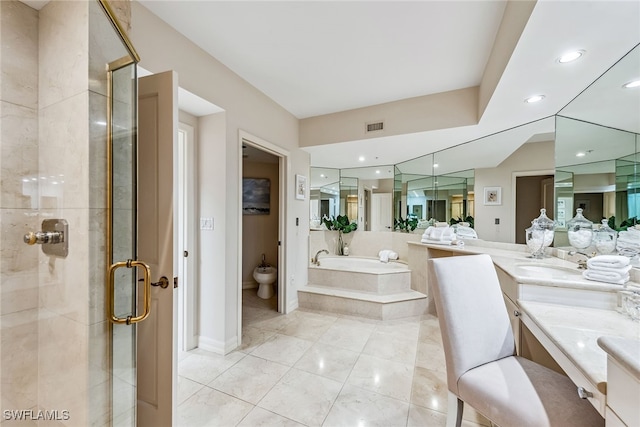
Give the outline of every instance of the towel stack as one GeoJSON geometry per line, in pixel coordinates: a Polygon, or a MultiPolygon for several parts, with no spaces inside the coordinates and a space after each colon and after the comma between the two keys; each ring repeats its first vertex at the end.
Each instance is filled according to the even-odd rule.
{"type": "Polygon", "coordinates": [[[592,258],[587,261],[587,270],[583,271],[583,275],[586,279],[596,281],[622,285],[630,280],[629,273],[631,267],[629,258],[617,255],[601,255],[592,258]]]}
{"type": "Polygon", "coordinates": [[[456,237],[460,239],[478,239],[477,234],[475,230],[471,228],[469,223],[465,222],[461,222],[454,226],[456,237]]]}
{"type": "Polygon", "coordinates": [[[388,263],[389,260],[397,260],[399,255],[395,252],[391,250],[381,250],[379,253],[379,257],[380,261],[384,263],[388,263]]]}
{"type": "Polygon", "coordinates": [[[443,244],[450,245],[456,240],[456,236],[454,230],[445,222],[440,222],[427,228],[423,234],[421,240],[422,243],[437,244],[443,244]]]}
{"type": "Polygon", "coordinates": [[[626,230],[622,231],[618,233],[616,248],[620,253],[624,253],[626,255],[632,256],[640,253],[640,230],[631,227],[626,230]]]}

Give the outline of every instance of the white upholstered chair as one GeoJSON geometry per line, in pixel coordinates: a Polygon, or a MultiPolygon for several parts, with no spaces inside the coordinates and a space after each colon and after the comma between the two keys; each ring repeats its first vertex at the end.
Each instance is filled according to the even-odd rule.
{"type": "Polygon", "coordinates": [[[537,427],[604,426],[604,420],[588,401],[578,398],[577,388],[569,378],[534,362],[515,355],[515,344],[510,322],[493,262],[488,255],[471,255],[429,259],[429,276],[440,325],[446,361],[449,401],[447,426],[461,426],[464,401],[470,405],[493,423],[503,427],[537,427]]]}

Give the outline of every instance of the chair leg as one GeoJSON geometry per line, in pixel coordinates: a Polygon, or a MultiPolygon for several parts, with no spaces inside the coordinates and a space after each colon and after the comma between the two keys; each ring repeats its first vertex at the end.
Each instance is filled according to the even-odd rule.
{"type": "Polygon", "coordinates": [[[455,395],[449,391],[448,394],[448,403],[447,416],[446,427],[460,427],[462,422],[464,402],[455,395]]]}

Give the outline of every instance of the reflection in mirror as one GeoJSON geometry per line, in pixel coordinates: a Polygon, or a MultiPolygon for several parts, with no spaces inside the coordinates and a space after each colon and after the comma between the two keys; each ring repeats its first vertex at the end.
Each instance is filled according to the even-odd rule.
{"type": "Polygon", "coordinates": [[[336,217],[340,211],[340,200],[339,196],[340,190],[339,184],[340,178],[340,173],[339,169],[311,167],[310,170],[310,228],[316,229],[321,227],[321,221],[324,216],[331,217],[336,217]]]}
{"type": "Polygon", "coordinates": [[[462,221],[469,222],[473,228],[474,206],[474,168],[480,166],[476,164],[467,164],[463,159],[474,158],[469,154],[479,149],[477,141],[457,146],[438,152],[434,153],[434,173],[436,174],[434,199],[441,208],[433,218],[453,224],[462,221]]]}
{"type": "Polygon", "coordinates": [[[355,221],[358,215],[358,178],[342,176],[342,172],[341,170],[340,187],[340,215],[347,216],[351,222],[355,221]]]}
{"type": "Polygon", "coordinates": [[[616,160],[615,174],[616,188],[616,203],[615,207],[617,216],[616,215],[615,227],[623,227],[625,219],[627,225],[635,225],[640,217],[640,189],[638,173],[638,143],[640,139],[638,134],[636,134],[636,153],[624,157],[616,160]]]}
{"type": "Polygon", "coordinates": [[[637,78],[640,67],[640,44],[623,58],[562,110],[556,118],[556,200],[560,230],[556,235],[556,246],[567,246],[566,230],[562,230],[564,223],[574,216],[576,207],[583,207],[585,217],[597,224],[603,218],[612,218],[610,223],[619,229],[635,223],[640,214],[638,192],[638,141],[640,129],[640,88],[626,88],[625,84],[637,78]]]}
{"type": "Polygon", "coordinates": [[[434,200],[433,193],[434,184],[433,167],[433,155],[429,154],[399,164],[395,166],[393,213],[394,219],[394,223],[409,218],[414,218],[418,220],[417,227],[419,229],[426,228],[428,219],[434,216],[434,205],[428,202],[434,200]]]}
{"type": "Polygon", "coordinates": [[[343,169],[340,172],[342,178],[341,189],[341,198],[347,203],[343,214],[347,214],[351,221],[356,221],[358,225],[358,230],[369,231],[391,231],[392,221],[393,166],[389,165],[380,166],[343,169]]]}

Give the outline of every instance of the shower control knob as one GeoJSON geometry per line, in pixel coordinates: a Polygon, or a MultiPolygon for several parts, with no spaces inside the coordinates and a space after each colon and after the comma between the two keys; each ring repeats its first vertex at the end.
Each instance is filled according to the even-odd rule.
{"type": "Polygon", "coordinates": [[[49,244],[64,243],[64,233],[57,231],[52,231],[44,232],[40,231],[38,232],[30,232],[24,235],[23,239],[25,243],[30,245],[39,244],[49,244]]]}

